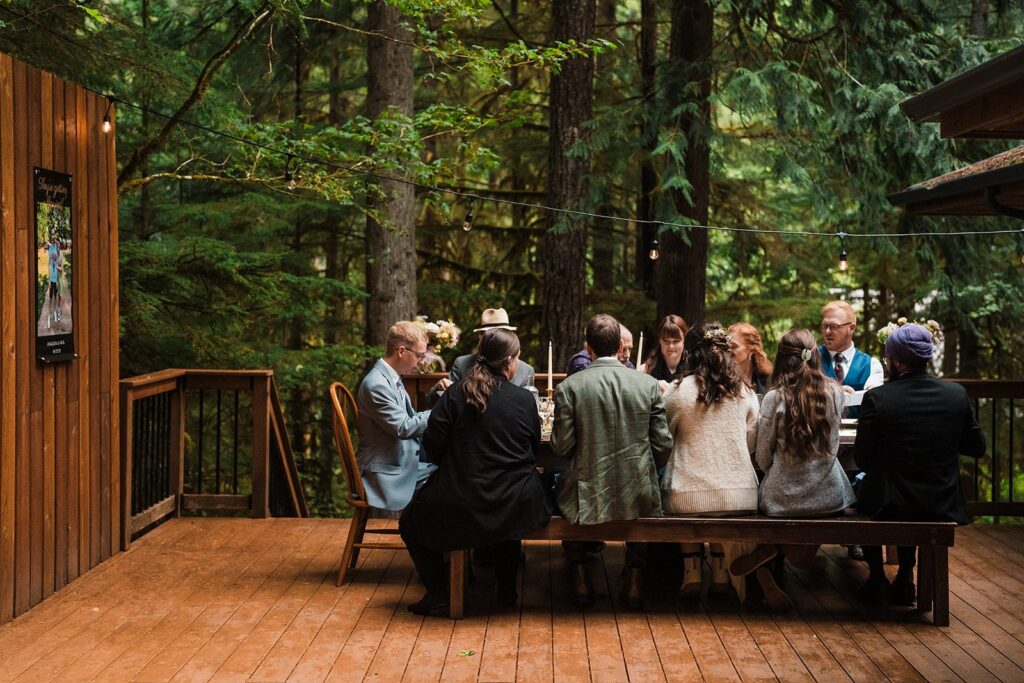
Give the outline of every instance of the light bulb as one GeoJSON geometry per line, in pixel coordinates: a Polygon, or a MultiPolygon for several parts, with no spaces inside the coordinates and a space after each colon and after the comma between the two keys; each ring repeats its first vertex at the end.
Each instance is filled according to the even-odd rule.
{"type": "Polygon", "coordinates": [[[104,114],[102,122],[102,132],[106,134],[110,132],[112,128],[111,120],[109,114],[104,114]]]}
{"type": "Polygon", "coordinates": [[[659,250],[656,248],[652,248],[649,252],[649,259],[652,260],[657,260],[659,257],[659,250]]]}
{"type": "Polygon", "coordinates": [[[847,254],[844,250],[840,255],[839,270],[843,272],[848,271],[848,261],[847,254]]]}
{"type": "Polygon", "coordinates": [[[462,229],[467,232],[471,231],[473,226],[474,216],[471,209],[467,214],[462,225],[462,229]]]}

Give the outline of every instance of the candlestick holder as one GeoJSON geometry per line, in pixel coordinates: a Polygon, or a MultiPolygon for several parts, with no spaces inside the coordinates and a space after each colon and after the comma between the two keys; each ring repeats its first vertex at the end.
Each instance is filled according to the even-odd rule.
{"type": "Polygon", "coordinates": [[[553,388],[550,388],[546,389],[546,395],[549,400],[553,399],[553,395],[554,391],[553,388]]]}

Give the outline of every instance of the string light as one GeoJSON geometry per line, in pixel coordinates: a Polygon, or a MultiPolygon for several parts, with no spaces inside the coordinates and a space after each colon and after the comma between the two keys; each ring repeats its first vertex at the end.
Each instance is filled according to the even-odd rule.
{"type": "Polygon", "coordinates": [[[297,185],[293,171],[291,167],[292,161],[296,158],[291,154],[289,153],[286,160],[286,164],[284,172],[284,178],[286,182],[287,189],[290,191],[294,191],[297,185]]]}
{"type": "Polygon", "coordinates": [[[462,225],[462,229],[467,232],[471,231],[473,226],[474,216],[473,211],[473,207],[475,202],[475,198],[471,198],[469,203],[468,210],[462,225]]]}
{"type": "Polygon", "coordinates": [[[108,104],[102,119],[102,132],[106,134],[110,133],[112,126],[110,111],[115,99],[111,96],[107,96],[108,104]]]}
{"type": "MultiPolygon", "coordinates": [[[[687,229],[698,229],[731,232],[787,236],[830,237],[839,236],[841,241],[840,270],[846,270],[847,264],[844,238],[915,238],[954,237],[1011,234],[1020,233],[1018,229],[884,233],[839,233],[823,231],[794,230],[714,225],[686,224],[639,219],[615,215],[594,213],[573,209],[536,204],[495,196],[482,196],[471,191],[431,185],[388,175],[316,157],[305,156],[299,157],[289,152],[185,119],[154,110],[132,102],[105,95],[111,103],[116,101],[139,111],[146,112],[189,127],[267,152],[357,175],[411,186],[423,191],[465,198],[474,201],[485,201],[528,209],[559,213],[594,220],[606,220],[644,225],[664,226],[687,229]]],[[[648,254],[652,261],[660,256],[657,240],[653,239],[648,254]]],[[[290,181],[289,190],[295,187],[294,175],[286,168],[286,181],[290,181]]],[[[467,230],[472,229],[471,209],[462,227],[467,230]]],[[[104,129],[106,133],[109,115],[104,116],[104,129]]]]}
{"type": "Polygon", "coordinates": [[[658,259],[660,255],[659,243],[656,237],[651,240],[649,246],[649,250],[648,255],[650,260],[654,261],[658,259]]]}
{"type": "Polygon", "coordinates": [[[845,245],[845,239],[848,235],[844,232],[839,232],[838,235],[841,244],[840,248],[839,263],[839,270],[845,273],[848,269],[848,257],[845,245]]]}

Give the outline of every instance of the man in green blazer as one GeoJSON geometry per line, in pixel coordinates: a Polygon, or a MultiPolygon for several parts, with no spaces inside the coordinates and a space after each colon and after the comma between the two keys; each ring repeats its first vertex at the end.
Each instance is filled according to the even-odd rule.
{"type": "MultiPolygon", "coordinates": [[[[554,396],[555,414],[551,443],[554,453],[570,460],[557,489],[557,502],[564,519],[575,524],[597,524],[646,516],[662,516],[657,470],[667,462],[673,443],[658,382],[647,374],[625,368],[617,358],[621,343],[620,324],[612,316],[600,314],[591,318],[586,331],[587,347],[594,361],[585,371],[576,373],[559,384],[554,396]]],[[[580,606],[593,605],[594,594],[587,561],[588,554],[600,548],[596,543],[565,541],[563,545],[569,561],[575,603],[580,606]]],[[[627,561],[623,594],[630,607],[641,607],[643,569],[646,558],[646,544],[627,542],[627,561]]]]}

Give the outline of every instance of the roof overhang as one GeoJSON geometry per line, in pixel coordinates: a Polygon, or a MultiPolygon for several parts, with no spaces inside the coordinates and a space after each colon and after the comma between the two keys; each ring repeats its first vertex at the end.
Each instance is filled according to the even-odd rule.
{"type": "Polygon", "coordinates": [[[965,175],[941,182],[941,176],[887,197],[892,204],[904,206],[909,213],[920,215],[967,215],[982,216],[1011,215],[1024,219],[1024,163],[1017,163],[1002,168],[965,175]]]}
{"type": "Polygon", "coordinates": [[[902,110],[915,122],[939,122],[942,138],[1024,138],[1024,44],[983,63],[933,87],[901,103],[902,110]]]}

